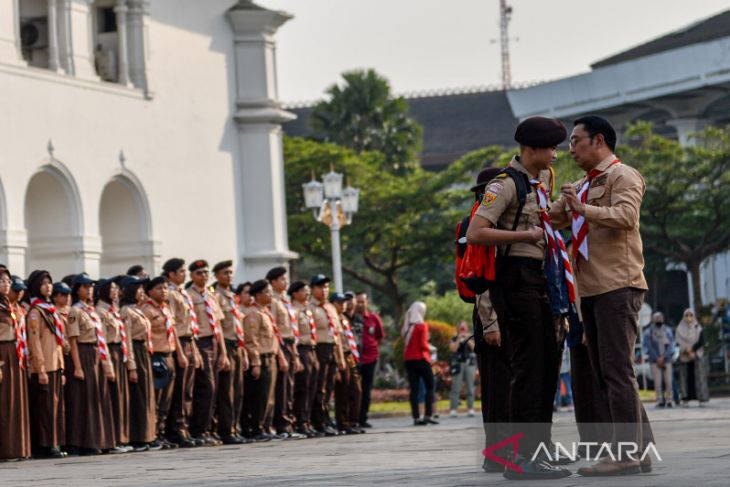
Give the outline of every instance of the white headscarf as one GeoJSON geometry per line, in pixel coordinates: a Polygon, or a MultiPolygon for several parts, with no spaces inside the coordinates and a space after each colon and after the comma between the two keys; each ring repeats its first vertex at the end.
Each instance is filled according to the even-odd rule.
{"type": "Polygon", "coordinates": [[[410,306],[405,315],[403,325],[401,330],[401,334],[404,338],[406,346],[410,340],[412,333],[412,325],[419,323],[423,323],[425,320],[426,308],[426,304],[420,301],[416,301],[410,306]]]}

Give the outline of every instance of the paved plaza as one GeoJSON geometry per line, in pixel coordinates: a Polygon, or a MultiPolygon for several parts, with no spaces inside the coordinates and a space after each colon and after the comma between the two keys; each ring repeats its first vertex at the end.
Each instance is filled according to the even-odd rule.
{"type": "MultiPolygon", "coordinates": [[[[175,486],[220,485],[271,486],[275,485],[304,486],[362,486],[383,485],[456,486],[519,485],[523,483],[506,481],[498,474],[482,473],[479,451],[483,443],[482,428],[479,418],[443,418],[440,426],[414,427],[408,418],[373,419],[375,427],[369,434],[324,439],[294,440],[240,446],[164,451],[149,453],[70,458],[63,460],[40,460],[0,463],[0,486],[175,486]]],[[[647,404],[663,463],[656,463],[652,474],[620,478],[588,479],[576,475],[559,481],[532,482],[527,485],[597,486],[728,486],[730,477],[730,399],[715,399],[705,408],[658,410],[647,404]]],[[[553,439],[563,442],[575,441],[576,433],[572,413],[556,413],[553,439]]],[[[585,462],[569,466],[574,471],[585,462]]]]}

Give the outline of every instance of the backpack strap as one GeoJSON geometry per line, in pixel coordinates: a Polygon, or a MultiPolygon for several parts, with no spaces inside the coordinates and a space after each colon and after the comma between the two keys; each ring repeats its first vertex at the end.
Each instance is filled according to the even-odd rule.
{"type": "MultiPolygon", "coordinates": [[[[508,175],[513,181],[516,188],[518,199],[518,207],[514,221],[511,230],[516,231],[517,227],[525,205],[527,194],[531,191],[531,187],[527,178],[527,175],[511,167],[507,167],[501,172],[508,175]]],[[[504,257],[509,255],[511,248],[511,244],[508,244],[505,250],[504,257]]]]}

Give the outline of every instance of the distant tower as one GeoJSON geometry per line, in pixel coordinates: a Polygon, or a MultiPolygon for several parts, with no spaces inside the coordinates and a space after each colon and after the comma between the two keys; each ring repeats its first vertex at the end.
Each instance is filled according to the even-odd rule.
{"type": "Polygon", "coordinates": [[[501,53],[502,75],[502,87],[505,91],[511,88],[511,71],[509,49],[509,42],[508,25],[511,19],[512,11],[512,7],[507,5],[507,0],[500,0],[500,39],[501,53]]]}

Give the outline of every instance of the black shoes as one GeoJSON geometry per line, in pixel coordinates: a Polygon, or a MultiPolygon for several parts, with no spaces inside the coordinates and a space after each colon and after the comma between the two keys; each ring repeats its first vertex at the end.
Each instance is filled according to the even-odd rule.
{"type": "Polygon", "coordinates": [[[223,436],[221,437],[221,441],[226,445],[238,445],[243,444],[243,441],[239,438],[235,436],[231,435],[226,435],[228,436],[223,436]]]}
{"type": "Polygon", "coordinates": [[[272,440],[273,436],[267,433],[261,433],[255,437],[254,440],[256,442],[267,442],[272,440]]]}
{"type": "Polygon", "coordinates": [[[371,428],[373,427],[369,422],[365,421],[363,422],[362,422],[358,425],[362,428],[371,428]]]}
{"type": "Polygon", "coordinates": [[[419,418],[415,418],[413,423],[415,427],[416,426],[424,426],[428,423],[424,420],[419,418]]]}
{"type": "Polygon", "coordinates": [[[528,458],[518,454],[513,463],[517,465],[521,470],[521,472],[505,467],[503,477],[510,480],[537,480],[560,479],[572,475],[569,470],[555,467],[539,459],[533,461],[528,458]]]}
{"type": "Polygon", "coordinates": [[[482,468],[486,473],[503,473],[505,469],[504,465],[498,463],[485,457],[482,468]]]}
{"type": "MultiPolygon", "coordinates": [[[[162,443],[161,443],[157,440],[147,444],[147,449],[150,451],[158,451],[162,449],[163,447],[162,443]]],[[[135,451],[137,451],[136,448],[135,451]]]]}

